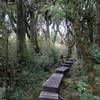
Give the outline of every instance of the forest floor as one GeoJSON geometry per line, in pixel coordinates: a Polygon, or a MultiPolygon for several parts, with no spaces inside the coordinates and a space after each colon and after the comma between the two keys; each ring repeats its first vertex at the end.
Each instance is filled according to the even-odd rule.
{"type": "MultiPolygon", "coordinates": [[[[88,73],[83,74],[84,70],[83,68],[82,70],[82,63],[81,65],[80,61],[76,60],[76,61],[72,66],[70,70],[65,76],[61,85],[60,92],[60,96],[62,99],[63,100],[100,100],[100,80],[98,79],[100,76],[100,70],[99,71],[98,69],[100,69],[100,65],[100,64],[96,64],[94,65],[93,70],[88,73]],[[99,68],[97,69],[95,68],[95,66],[99,66],[97,67],[99,68]]],[[[34,88],[31,88],[30,91],[28,91],[26,96],[24,96],[23,100],[38,100],[38,97],[42,89],[42,85],[40,85],[34,88]]],[[[41,84],[45,81],[46,81],[49,76],[53,73],[54,73],[55,67],[56,69],[59,65],[59,63],[55,63],[57,64],[52,65],[52,67],[50,67],[49,74],[47,77],[43,77],[43,80],[41,80],[41,84]]]]}
{"type": "Polygon", "coordinates": [[[62,100],[100,100],[100,70],[97,70],[95,67],[96,66],[98,66],[98,69],[100,69],[100,64],[96,64],[94,65],[94,69],[90,72],[85,74],[80,73],[84,71],[83,70],[80,70],[81,66],[80,62],[77,61],[71,68],[68,74],[69,75],[66,75],[63,81],[63,83],[60,90],[60,93],[62,100]]]}
{"type": "MultiPolygon", "coordinates": [[[[55,64],[49,66],[49,71],[47,75],[47,76],[39,76],[43,79],[39,81],[37,81],[36,87],[32,86],[34,87],[29,89],[31,90],[26,91],[26,96],[25,94],[22,98],[22,100],[38,100],[39,99],[39,95],[42,89],[42,85],[48,78],[49,77],[50,77],[51,74],[54,73],[56,67],[57,68],[59,65],[59,63],[55,63],[55,64]],[[39,82],[41,83],[38,83],[39,82]],[[39,84],[39,85],[38,86],[38,84],[39,84]]],[[[37,77],[39,77],[38,75],[37,77]]]]}

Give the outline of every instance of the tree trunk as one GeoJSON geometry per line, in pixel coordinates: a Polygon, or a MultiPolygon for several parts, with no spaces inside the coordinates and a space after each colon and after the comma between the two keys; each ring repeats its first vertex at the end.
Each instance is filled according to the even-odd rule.
{"type": "Polygon", "coordinates": [[[46,23],[47,32],[46,37],[46,42],[48,43],[50,39],[49,26],[49,20],[47,20],[46,23]]]}
{"type": "Polygon", "coordinates": [[[2,5],[2,0],[0,0],[0,9],[2,5]]]}
{"type": "Polygon", "coordinates": [[[96,16],[96,31],[95,42],[100,48],[100,1],[97,0],[97,4],[96,7],[97,11],[96,16]]]}
{"type": "Polygon", "coordinates": [[[23,4],[22,0],[17,0],[17,59],[20,64],[24,59],[24,54],[26,45],[25,44],[25,29],[24,16],[24,11],[23,4]]]}
{"type": "Polygon", "coordinates": [[[92,66],[91,68],[92,65],[92,62],[90,58],[89,60],[90,53],[89,49],[91,45],[88,45],[88,41],[83,37],[87,37],[85,35],[87,34],[82,33],[81,28],[80,18],[78,17],[77,17],[74,24],[75,35],[76,39],[76,47],[78,54],[78,58],[80,58],[80,60],[84,63],[82,64],[86,67],[83,67],[83,70],[85,70],[85,72],[88,72],[92,70],[92,66]]]}
{"type": "Polygon", "coordinates": [[[39,51],[39,47],[37,37],[37,27],[36,27],[38,16],[38,11],[35,11],[35,4],[36,4],[35,0],[32,0],[30,6],[31,15],[30,28],[30,38],[32,46],[32,48],[34,48],[36,53],[40,52],[39,51]]]}
{"type": "Polygon", "coordinates": [[[94,42],[93,31],[93,23],[89,22],[91,23],[88,23],[89,37],[88,35],[90,43],[93,43],[94,42]]]}
{"type": "Polygon", "coordinates": [[[50,37],[49,26],[52,22],[51,19],[51,15],[49,14],[50,10],[46,10],[44,17],[44,18],[46,22],[46,32],[47,30],[46,38],[46,42],[49,43],[50,46],[50,37]]]}
{"type": "Polygon", "coordinates": [[[84,37],[85,34],[82,33],[81,30],[80,18],[78,17],[77,17],[74,24],[75,35],[76,39],[76,45],[78,56],[79,58],[83,59],[84,63],[86,61],[88,56],[89,56],[88,45],[86,44],[88,44],[86,40],[84,39],[85,35],[84,37]]]}
{"type": "Polygon", "coordinates": [[[31,31],[30,38],[32,45],[32,47],[36,50],[34,51],[38,53],[39,51],[39,47],[37,37],[37,28],[33,17],[31,20],[30,29],[31,31]]]}

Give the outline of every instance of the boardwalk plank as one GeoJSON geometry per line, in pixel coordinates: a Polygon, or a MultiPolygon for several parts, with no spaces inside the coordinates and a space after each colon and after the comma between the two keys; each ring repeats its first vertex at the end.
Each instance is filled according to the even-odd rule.
{"type": "Polygon", "coordinates": [[[58,92],[60,84],[64,74],[63,74],[53,73],[55,74],[51,74],[53,75],[42,85],[45,91],[56,92],[58,92]]]}
{"type": "Polygon", "coordinates": [[[40,94],[39,98],[41,99],[39,100],[58,100],[58,93],[55,93],[46,91],[42,91],[40,94]]]}
{"type": "Polygon", "coordinates": [[[63,63],[67,64],[71,64],[72,66],[73,62],[74,61],[66,61],[63,63]]]}
{"type": "Polygon", "coordinates": [[[62,73],[63,74],[70,69],[68,68],[70,67],[60,67],[55,70],[57,73],[62,73]]]}
{"type": "Polygon", "coordinates": [[[68,58],[68,61],[75,61],[75,59],[73,58],[68,58]]]}
{"type": "Polygon", "coordinates": [[[61,66],[66,67],[71,67],[71,64],[67,64],[65,63],[61,66]]]}

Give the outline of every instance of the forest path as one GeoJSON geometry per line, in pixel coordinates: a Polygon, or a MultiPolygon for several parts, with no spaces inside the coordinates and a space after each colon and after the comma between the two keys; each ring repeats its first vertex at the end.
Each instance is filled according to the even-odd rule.
{"type": "Polygon", "coordinates": [[[59,94],[60,90],[60,87],[62,83],[62,80],[65,74],[67,74],[69,70],[73,64],[74,63],[74,59],[72,58],[68,58],[70,59],[65,60],[61,67],[60,67],[56,69],[55,68],[55,73],[51,75],[51,77],[41,86],[43,86],[43,90],[40,94],[39,98],[41,99],[39,100],[59,100],[60,98],[59,94]]]}

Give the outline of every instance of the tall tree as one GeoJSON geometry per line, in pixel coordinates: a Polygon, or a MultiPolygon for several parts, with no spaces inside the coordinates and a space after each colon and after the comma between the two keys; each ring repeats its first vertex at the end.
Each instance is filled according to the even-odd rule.
{"type": "Polygon", "coordinates": [[[50,39],[50,35],[49,26],[51,23],[51,15],[49,15],[50,10],[46,10],[45,15],[46,26],[47,32],[46,36],[46,40],[48,43],[50,39]]]}
{"type": "Polygon", "coordinates": [[[32,46],[38,54],[39,51],[39,47],[37,37],[37,28],[36,24],[37,26],[38,13],[38,9],[36,9],[36,1],[35,0],[31,0],[29,7],[30,11],[30,19],[31,17],[30,22],[30,41],[31,39],[32,46]]]}
{"type": "Polygon", "coordinates": [[[22,0],[18,0],[16,1],[17,7],[17,53],[18,61],[19,63],[24,60],[24,52],[26,47],[25,42],[25,23],[24,19],[25,15],[24,17],[25,14],[22,0]]]}
{"type": "Polygon", "coordinates": [[[96,0],[96,4],[97,2],[96,7],[96,11],[97,9],[96,14],[96,36],[95,41],[98,46],[100,46],[100,1],[98,0],[96,0]]]}

